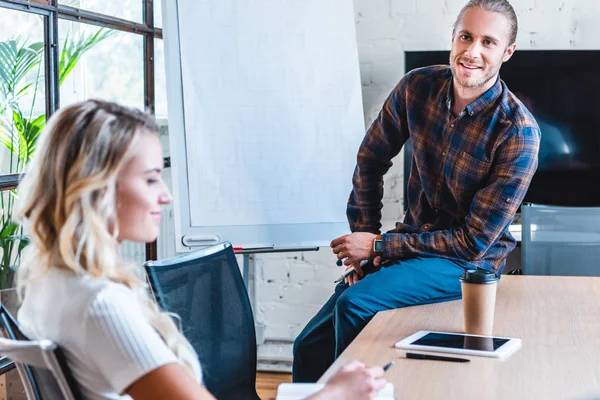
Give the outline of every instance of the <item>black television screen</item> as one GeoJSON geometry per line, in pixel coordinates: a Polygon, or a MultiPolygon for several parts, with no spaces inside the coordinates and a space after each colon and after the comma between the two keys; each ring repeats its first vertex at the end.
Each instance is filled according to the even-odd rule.
{"type": "MultiPolygon", "coordinates": [[[[539,124],[542,134],[538,168],[524,201],[532,203],[572,206],[600,206],[600,95],[600,76],[597,72],[597,67],[600,63],[600,51],[583,51],[567,50],[553,51],[517,50],[511,59],[501,67],[500,75],[509,88],[530,110],[539,124]]],[[[437,64],[448,64],[449,51],[427,51],[423,52],[407,52],[405,61],[406,71],[425,66],[437,64]]],[[[406,171],[411,167],[407,156],[404,165],[406,171]]],[[[409,174],[405,174],[405,187],[409,174]]]]}

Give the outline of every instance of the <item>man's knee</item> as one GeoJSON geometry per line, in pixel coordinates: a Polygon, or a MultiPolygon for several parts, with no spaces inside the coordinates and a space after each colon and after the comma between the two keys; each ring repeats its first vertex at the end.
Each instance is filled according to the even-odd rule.
{"type": "Polygon", "coordinates": [[[298,353],[303,351],[305,347],[305,339],[304,332],[301,332],[296,338],[294,341],[293,346],[293,353],[294,359],[298,353]]]}
{"type": "Polygon", "coordinates": [[[336,316],[355,316],[360,315],[362,316],[370,313],[367,299],[363,298],[359,292],[355,291],[347,290],[339,297],[336,303],[335,312],[336,316]]]}

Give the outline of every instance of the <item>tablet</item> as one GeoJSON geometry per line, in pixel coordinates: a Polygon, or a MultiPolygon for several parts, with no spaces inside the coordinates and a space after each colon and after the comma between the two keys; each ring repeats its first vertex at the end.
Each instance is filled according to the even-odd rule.
{"type": "Polygon", "coordinates": [[[521,340],[516,338],[475,335],[458,333],[426,331],[419,331],[412,335],[397,342],[394,347],[404,349],[441,352],[501,358],[506,357],[518,349],[521,345],[521,340]]]}

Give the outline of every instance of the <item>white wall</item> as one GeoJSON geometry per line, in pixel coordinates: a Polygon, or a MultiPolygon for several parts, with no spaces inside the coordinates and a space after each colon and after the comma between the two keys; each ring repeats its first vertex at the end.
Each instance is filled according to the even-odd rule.
{"type": "MultiPolygon", "coordinates": [[[[388,94],[404,73],[404,51],[417,50],[450,50],[452,25],[465,0],[354,0],[366,127],[371,123],[388,94]]],[[[291,360],[291,342],[309,320],[333,292],[333,281],[343,270],[335,265],[335,258],[327,247],[317,252],[260,255],[256,256],[256,286],[257,302],[255,314],[256,320],[265,325],[264,334],[267,343],[259,347],[259,358],[270,359],[291,360]]],[[[519,17],[520,29],[517,45],[522,49],[600,49],[600,2],[596,0],[513,0],[513,4],[519,17]]],[[[402,216],[402,179],[401,157],[398,157],[392,170],[385,179],[384,212],[384,228],[388,228],[402,216]]]]}

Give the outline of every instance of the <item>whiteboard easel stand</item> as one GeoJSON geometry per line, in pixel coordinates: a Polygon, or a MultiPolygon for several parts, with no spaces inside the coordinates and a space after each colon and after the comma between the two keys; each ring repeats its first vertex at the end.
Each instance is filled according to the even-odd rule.
{"type": "Polygon", "coordinates": [[[243,278],[248,294],[253,311],[255,312],[256,291],[255,264],[255,254],[268,253],[293,252],[318,251],[320,247],[267,247],[265,248],[236,250],[235,254],[243,255],[243,278]],[[253,285],[249,285],[251,281],[253,285]]]}

